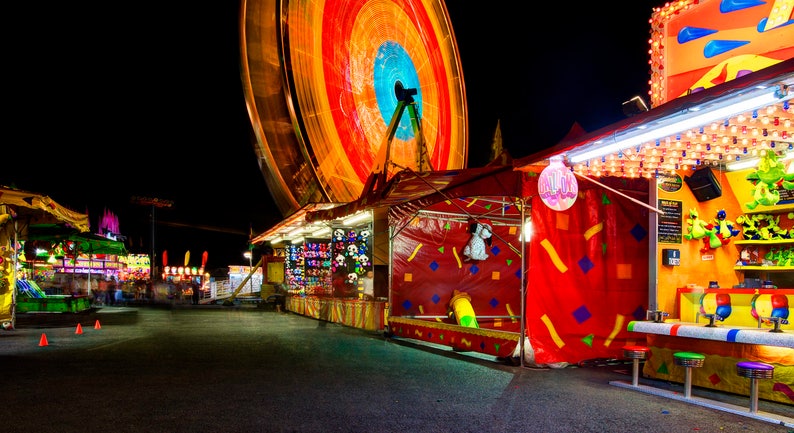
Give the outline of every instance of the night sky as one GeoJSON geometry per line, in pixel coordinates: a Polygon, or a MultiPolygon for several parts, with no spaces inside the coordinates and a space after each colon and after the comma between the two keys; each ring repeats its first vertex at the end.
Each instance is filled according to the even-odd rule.
{"type": "MultiPolygon", "coordinates": [[[[243,257],[250,229],[257,235],[282,220],[256,161],[240,76],[238,20],[240,14],[238,1],[177,3],[146,1],[121,4],[107,3],[98,11],[95,4],[65,3],[50,5],[35,3],[15,4],[9,14],[19,32],[10,44],[7,70],[5,132],[0,159],[0,184],[48,195],[58,203],[89,215],[93,230],[106,209],[117,215],[130,249],[148,253],[151,208],[130,203],[133,196],[154,197],[174,201],[173,209],[156,209],[155,249],[177,258],[189,250],[193,258],[208,250],[208,268],[248,263],[243,257]]],[[[504,147],[517,158],[557,144],[576,121],[589,132],[623,119],[621,103],[636,95],[647,96],[649,78],[648,45],[652,7],[664,5],[657,1],[621,2],[620,11],[604,2],[548,4],[538,13],[483,9],[484,2],[453,0],[447,3],[460,55],[467,98],[469,137],[469,167],[482,166],[487,160],[496,126],[500,121],[504,147]]]]}

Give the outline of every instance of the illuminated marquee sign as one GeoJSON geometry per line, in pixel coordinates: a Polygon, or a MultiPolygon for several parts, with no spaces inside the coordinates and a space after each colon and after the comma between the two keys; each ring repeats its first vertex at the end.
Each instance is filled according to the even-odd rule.
{"type": "Polygon", "coordinates": [[[685,95],[703,90],[794,57],[794,27],[791,23],[793,0],[754,1],[682,0],[668,3],[655,9],[651,21],[650,51],[651,55],[651,87],[649,92],[653,108],[666,102],[685,95]]]}

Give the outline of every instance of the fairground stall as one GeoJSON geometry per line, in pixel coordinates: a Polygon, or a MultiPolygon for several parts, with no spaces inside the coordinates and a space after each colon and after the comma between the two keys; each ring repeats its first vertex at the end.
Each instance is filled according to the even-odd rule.
{"type": "MultiPolygon", "coordinates": [[[[386,299],[385,284],[377,284],[374,296],[364,297],[363,284],[368,271],[378,275],[377,281],[386,274],[383,246],[379,247],[376,242],[376,226],[370,210],[360,212],[352,217],[332,218],[328,220],[314,221],[307,218],[312,212],[341,206],[335,203],[306,205],[269,230],[254,238],[251,243],[258,244],[265,242],[272,247],[274,256],[283,257],[283,261],[270,259],[273,265],[282,265],[283,284],[286,288],[285,308],[292,312],[322,320],[369,330],[384,330],[386,299]]],[[[275,275],[274,270],[268,269],[268,275],[275,275]]]]}
{"type": "Polygon", "coordinates": [[[209,291],[209,274],[204,270],[208,257],[208,252],[204,251],[200,257],[200,263],[191,258],[191,251],[186,251],[184,256],[174,260],[165,249],[161,254],[163,268],[158,284],[154,286],[152,295],[154,299],[179,301],[179,302],[191,300],[194,290],[199,290],[199,299],[204,299],[209,291]]]}
{"type": "Polygon", "coordinates": [[[308,214],[308,221],[327,221],[368,209],[378,216],[385,209],[385,219],[375,218],[376,233],[387,237],[389,255],[387,335],[430,342],[461,351],[472,351],[510,359],[524,353],[520,360],[536,366],[535,352],[548,352],[542,365],[560,365],[588,359],[618,356],[620,346],[634,338],[623,325],[644,310],[647,296],[647,261],[636,252],[648,250],[647,210],[633,196],[643,198],[647,193],[647,181],[619,182],[615,187],[626,192],[622,193],[594,184],[586,185],[577,193],[587,198],[573,203],[567,192],[556,198],[549,194],[550,178],[558,174],[540,167],[536,172],[524,173],[514,170],[512,165],[493,165],[480,168],[420,173],[407,170],[398,173],[380,190],[347,205],[308,214]],[[551,314],[544,319],[556,332],[552,341],[535,345],[534,334],[524,335],[525,297],[548,299],[550,311],[574,311],[568,316],[551,314]],[[563,261],[575,256],[579,272],[565,272],[567,277],[545,282],[546,266],[566,267],[563,261]],[[534,248],[554,253],[556,259],[536,266],[534,248]],[[602,287],[613,281],[623,287],[619,294],[607,295],[602,287]],[[554,213],[563,202],[574,209],[564,216],[554,213]],[[534,245],[526,238],[540,239],[534,245]],[[376,229],[382,223],[386,231],[376,229]],[[578,233],[572,238],[564,233],[578,233]]]}
{"type": "MultiPolygon", "coordinates": [[[[651,348],[643,369],[644,376],[685,383],[691,371],[677,363],[676,352],[693,352],[706,359],[691,377],[691,385],[750,395],[750,380],[736,373],[738,362],[752,361],[774,366],[774,379],[756,382],[760,398],[794,405],[794,328],[789,319],[794,283],[792,248],[794,239],[794,169],[791,165],[794,119],[790,103],[794,81],[794,29],[790,6],[782,17],[770,2],[719,9],[725,1],[686,2],[661,7],[653,14],[651,34],[652,71],[650,96],[653,108],[598,131],[566,139],[554,147],[516,162],[521,170],[562,160],[575,175],[579,185],[608,181],[631,182],[647,178],[651,183],[645,202],[649,208],[648,300],[615,325],[616,332],[627,328],[641,344],[651,348]]],[[[564,349],[572,341],[558,333],[552,317],[571,314],[577,309],[553,307],[544,297],[532,296],[532,284],[555,285],[575,263],[583,273],[591,264],[574,257],[563,258],[541,245],[533,250],[531,266],[541,266],[545,272],[529,280],[527,300],[527,328],[539,361],[568,361],[564,349]],[[541,353],[540,346],[563,349],[541,353]]],[[[620,296],[623,285],[616,281],[601,286],[606,295],[620,296]]],[[[575,286],[558,293],[558,299],[577,298],[575,286]]],[[[568,218],[568,212],[560,212],[555,219],[568,218]]],[[[633,250],[634,255],[644,255],[644,249],[633,250]]],[[[630,271],[619,264],[615,272],[630,271]]]]}
{"type": "MultiPolygon", "coordinates": [[[[5,329],[13,329],[15,321],[17,296],[17,289],[23,276],[20,270],[19,256],[24,250],[24,242],[27,238],[29,229],[34,226],[63,226],[82,233],[89,231],[88,215],[69,210],[45,195],[17,189],[2,187],[0,191],[0,321],[5,329]]],[[[54,304],[59,304],[70,310],[79,310],[88,304],[87,296],[70,294],[51,299],[54,304]]],[[[35,295],[47,296],[40,289],[35,295]]],[[[22,287],[26,287],[23,281],[22,287]]]]}

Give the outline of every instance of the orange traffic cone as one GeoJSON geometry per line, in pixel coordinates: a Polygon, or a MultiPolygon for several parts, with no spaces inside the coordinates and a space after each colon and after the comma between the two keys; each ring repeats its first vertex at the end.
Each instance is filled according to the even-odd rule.
{"type": "Polygon", "coordinates": [[[45,333],[42,333],[41,336],[39,344],[39,346],[48,346],[48,343],[47,338],[45,333]]]}
{"type": "Polygon", "coordinates": [[[96,320],[94,327],[94,329],[101,329],[100,323],[99,320],[96,320]]]}
{"type": "Polygon", "coordinates": [[[81,324],[79,323],[78,322],[76,329],[75,334],[81,334],[83,333],[81,324]]]}

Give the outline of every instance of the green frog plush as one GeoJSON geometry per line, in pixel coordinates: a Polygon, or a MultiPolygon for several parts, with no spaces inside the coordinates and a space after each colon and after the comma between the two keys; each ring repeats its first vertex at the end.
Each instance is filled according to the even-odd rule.
{"type": "Polygon", "coordinates": [[[746,180],[754,184],[753,201],[745,203],[746,207],[751,210],[755,209],[758,205],[771,206],[775,205],[780,199],[778,186],[788,190],[794,189],[794,173],[786,173],[785,166],[782,162],[778,161],[777,154],[772,150],[767,150],[765,155],[760,160],[757,169],[746,176],[746,180]]]}

